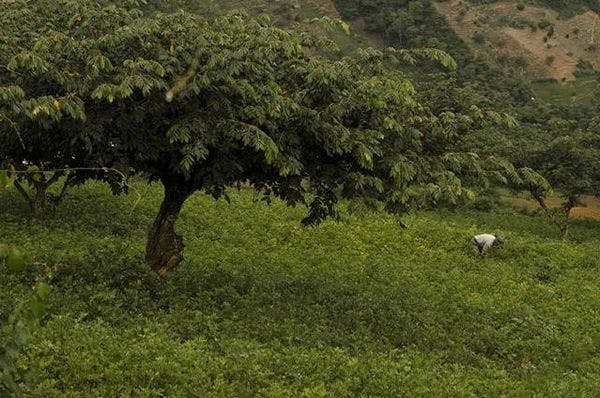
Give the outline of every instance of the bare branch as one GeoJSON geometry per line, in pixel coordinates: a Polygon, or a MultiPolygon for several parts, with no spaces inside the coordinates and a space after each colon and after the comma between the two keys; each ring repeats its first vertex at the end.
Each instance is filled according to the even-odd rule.
{"type": "Polygon", "coordinates": [[[15,179],[14,181],[14,185],[18,192],[26,199],[28,203],[31,203],[31,198],[27,192],[18,180],[19,179],[15,179]]]}

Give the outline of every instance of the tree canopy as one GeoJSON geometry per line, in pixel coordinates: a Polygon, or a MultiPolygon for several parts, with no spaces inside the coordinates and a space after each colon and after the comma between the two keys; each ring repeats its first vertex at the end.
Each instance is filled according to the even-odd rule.
{"type": "MultiPolygon", "coordinates": [[[[35,2],[15,1],[7,4],[0,15],[3,26],[0,36],[0,64],[5,73],[0,74],[0,125],[4,130],[0,138],[2,148],[0,164],[5,167],[9,165],[18,170],[27,169],[27,173],[21,173],[15,183],[20,192],[29,199],[34,213],[41,213],[45,205],[47,188],[65,174],[65,168],[102,167],[111,160],[106,149],[109,145],[106,135],[99,131],[96,119],[103,113],[93,111],[94,103],[87,101],[96,87],[104,81],[103,70],[110,67],[101,55],[100,39],[116,27],[141,15],[139,11],[99,6],[93,2],[77,1],[45,1],[35,2]],[[36,191],[30,196],[21,185],[21,181],[27,181],[36,191]],[[43,170],[59,170],[48,176],[43,170]]],[[[74,181],[72,173],[67,181],[74,181]]]]}
{"type": "MultiPolygon", "coordinates": [[[[53,6],[54,2],[26,3],[2,14],[14,23],[14,13],[30,12],[45,22],[4,61],[10,73],[5,75],[2,90],[14,90],[12,97],[4,96],[7,110],[14,113],[28,159],[57,165],[72,161],[109,167],[118,162],[163,183],[165,198],[148,238],[147,259],[152,268],[162,274],[177,266],[182,259],[183,242],[175,232],[175,223],[184,200],[196,190],[203,190],[218,198],[231,186],[247,181],[267,197],[278,196],[292,205],[302,203],[310,209],[303,223],[310,224],[336,214],[336,204],[343,198],[355,198],[398,214],[419,206],[459,200],[472,194],[468,188],[511,168],[502,163],[490,164],[464,149],[462,138],[468,128],[492,123],[511,124],[511,118],[473,105],[457,110],[433,109],[418,100],[414,86],[397,65],[425,57],[451,68],[455,66],[450,56],[435,50],[359,50],[356,54],[335,60],[324,57],[319,50],[330,43],[303,32],[286,31],[273,26],[267,17],[252,18],[238,13],[209,20],[184,12],[148,16],[136,10],[84,1],[66,1],[70,7],[53,6]]],[[[3,140],[19,141],[7,128],[3,130],[3,140]]]]}

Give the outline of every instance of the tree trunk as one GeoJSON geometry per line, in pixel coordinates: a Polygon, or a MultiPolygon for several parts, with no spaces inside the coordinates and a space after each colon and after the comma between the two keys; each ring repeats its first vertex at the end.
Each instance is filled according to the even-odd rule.
{"type": "Polygon", "coordinates": [[[28,203],[32,213],[33,217],[39,217],[44,215],[46,210],[46,200],[47,186],[43,184],[36,183],[33,187],[33,192],[30,194],[27,192],[18,180],[14,180],[14,185],[19,193],[25,198],[28,203]]]}
{"type": "Polygon", "coordinates": [[[179,265],[183,258],[183,250],[184,246],[182,237],[175,232],[175,225],[183,204],[193,191],[187,183],[183,182],[163,181],[165,195],[158,214],[149,232],[146,249],[146,260],[148,264],[154,271],[160,275],[164,275],[179,265]]]}
{"type": "MultiPolygon", "coordinates": [[[[32,189],[33,191],[30,195],[25,189],[18,178],[14,180],[14,185],[19,193],[26,199],[30,207],[32,213],[34,217],[40,217],[46,214],[49,195],[48,192],[48,188],[53,184],[57,182],[64,173],[62,171],[56,171],[49,180],[43,172],[38,172],[26,176],[24,179],[32,189]]],[[[63,191],[60,196],[64,195],[63,191]]]]}
{"type": "Polygon", "coordinates": [[[576,196],[569,196],[567,200],[560,209],[553,209],[549,208],[545,202],[545,199],[540,195],[535,196],[535,198],[538,202],[546,215],[550,221],[558,227],[560,231],[560,235],[561,239],[566,239],[569,230],[570,222],[570,214],[572,209],[576,206],[579,201],[576,196]]]}
{"type": "Polygon", "coordinates": [[[565,205],[564,212],[564,217],[563,221],[560,225],[560,231],[561,237],[562,239],[566,239],[569,231],[570,221],[570,215],[572,208],[576,205],[571,201],[570,201],[565,205]]]}
{"type": "Polygon", "coordinates": [[[46,200],[47,186],[44,184],[36,184],[34,188],[34,192],[30,200],[30,204],[32,212],[35,217],[40,217],[45,214],[46,210],[46,200]]]}

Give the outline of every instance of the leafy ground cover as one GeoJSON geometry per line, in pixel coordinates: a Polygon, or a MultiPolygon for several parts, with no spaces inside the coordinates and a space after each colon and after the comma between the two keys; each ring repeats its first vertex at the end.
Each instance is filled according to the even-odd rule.
{"type": "Polygon", "coordinates": [[[309,396],[593,396],[600,388],[600,229],[597,221],[576,220],[568,241],[558,241],[553,227],[540,218],[512,214],[507,210],[487,214],[468,210],[419,213],[406,219],[409,229],[400,229],[393,217],[379,215],[351,216],[313,228],[300,227],[301,209],[290,209],[276,201],[271,207],[258,202],[250,190],[232,194],[232,205],[196,193],[185,205],[178,227],[186,237],[186,260],[176,272],[161,280],[146,270],[143,259],[145,234],[161,198],[161,186],[136,183],[132,195],[116,198],[99,182],[73,189],[57,212],[43,220],[29,219],[27,207],[13,191],[0,196],[0,242],[17,245],[33,255],[26,273],[0,272],[0,318],[4,323],[19,300],[28,295],[39,268],[54,267],[47,315],[24,349],[17,365],[28,397],[72,397],[309,396]],[[482,259],[475,257],[468,246],[469,236],[482,231],[496,232],[507,238],[507,245],[482,259]]]}
{"type": "Polygon", "coordinates": [[[543,101],[557,105],[570,103],[583,104],[589,104],[594,97],[595,90],[598,90],[598,82],[592,77],[584,77],[576,80],[563,83],[551,82],[537,82],[531,83],[536,96],[543,101]]]}

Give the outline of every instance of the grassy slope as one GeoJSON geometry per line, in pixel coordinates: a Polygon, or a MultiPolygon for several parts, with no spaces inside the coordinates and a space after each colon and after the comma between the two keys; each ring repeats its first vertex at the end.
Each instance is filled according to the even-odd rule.
{"type": "MultiPolygon", "coordinates": [[[[389,216],[370,216],[303,230],[298,223],[302,209],[289,209],[279,203],[269,207],[253,202],[250,191],[232,195],[233,206],[197,194],[186,203],[178,227],[186,236],[186,262],[168,279],[157,280],[143,266],[143,238],[160,200],[160,186],[135,185],[143,200],[136,204],[136,196],[112,197],[102,185],[91,184],[75,190],[55,215],[43,222],[28,219],[13,192],[0,197],[0,241],[17,244],[35,254],[35,261],[56,267],[48,316],[28,346],[20,362],[21,369],[30,371],[34,386],[27,395],[40,397],[121,396],[352,396],[360,394],[387,396],[498,396],[591,396],[600,389],[600,313],[598,287],[600,280],[600,229],[595,222],[576,222],[570,242],[561,242],[553,238],[555,231],[542,220],[513,215],[466,212],[423,213],[409,218],[410,230],[400,230],[389,216]],[[471,234],[482,231],[496,231],[508,238],[508,245],[484,259],[475,258],[466,245],[471,234]]],[[[36,264],[26,276],[0,273],[0,313],[3,320],[32,283],[36,264]]]]}
{"type": "Polygon", "coordinates": [[[543,100],[556,105],[573,103],[578,104],[588,104],[593,98],[598,89],[598,81],[593,77],[583,77],[576,80],[567,82],[562,84],[555,82],[535,82],[531,84],[537,97],[543,100]]]}

